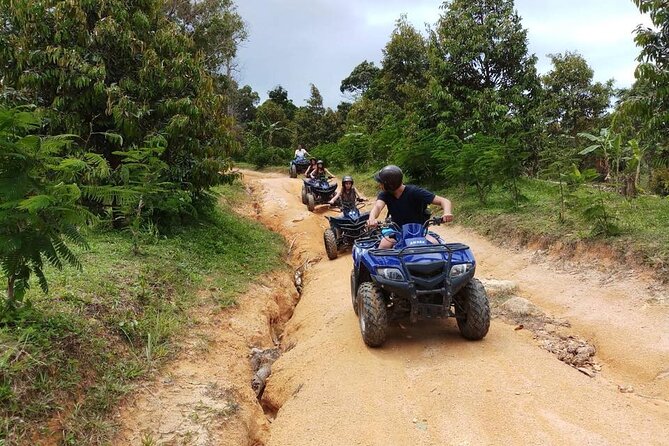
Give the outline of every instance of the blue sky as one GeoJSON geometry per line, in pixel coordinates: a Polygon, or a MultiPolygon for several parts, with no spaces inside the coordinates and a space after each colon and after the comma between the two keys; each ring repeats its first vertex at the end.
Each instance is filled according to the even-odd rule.
{"type": "MultiPolygon", "coordinates": [[[[309,84],[314,83],[320,90],[326,106],[334,107],[345,98],[339,92],[340,83],[358,63],[367,60],[379,63],[383,48],[388,41],[396,20],[403,12],[419,30],[425,30],[425,24],[433,24],[439,19],[441,0],[237,0],[238,10],[247,23],[250,39],[243,43],[238,55],[238,79],[241,85],[250,84],[265,100],[267,91],[280,84],[286,89],[296,105],[303,105],[309,94],[309,84]]],[[[633,31],[637,25],[651,23],[648,18],[640,14],[631,0],[516,0],[515,5],[528,32],[529,51],[537,55],[539,73],[545,73],[551,68],[547,54],[577,51],[583,55],[594,70],[596,80],[603,81],[614,78],[618,87],[631,86],[638,50],[633,43],[633,31]]]]}

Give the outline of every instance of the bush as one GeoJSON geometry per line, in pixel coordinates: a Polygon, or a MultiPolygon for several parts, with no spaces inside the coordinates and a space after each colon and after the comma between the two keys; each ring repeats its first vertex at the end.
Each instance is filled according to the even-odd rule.
{"type": "Polygon", "coordinates": [[[651,191],[655,193],[660,195],[665,196],[669,195],[669,168],[665,167],[663,168],[657,168],[653,170],[653,174],[652,178],[650,182],[650,187],[651,191]]]}

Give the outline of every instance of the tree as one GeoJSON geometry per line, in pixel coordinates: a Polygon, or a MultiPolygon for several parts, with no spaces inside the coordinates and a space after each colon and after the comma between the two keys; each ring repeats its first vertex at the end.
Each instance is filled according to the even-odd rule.
{"type": "Polygon", "coordinates": [[[538,80],[535,66],[537,57],[528,54],[527,32],[522,26],[520,17],[514,9],[514,0],[454,0],[444,2],[442,6],[444,12],[431,36],[430,54],[431,68],[433,79],[430,90],[433,113],[440,119],[458,130],[459,135],[464,137],[480,132],[491,135],[508,136],[532,125],[523,121],[532,114],[528,111],[535,107],[538,88],[538,80]]]}
{"type": "Polygon", "coordinates": [[[238,121],[243,124],[249,123],[255,119],[257,111],[257,105],[260,100],[259,94],[248,85],[245,86],[237,90],[233,98],[234,107],[234,114],[238,121]]]}
{"type": "Polygon", "coordinates": [[[298,109],[295,115],[295,122],[297,129],[297,142],[308,148],[314,147],[322,143],[329,142],[329,132],[326,128],[325,116],[326,118],[326,111],[323,105],[323,100],[319,90],[315,85],[311,84],[310,89],[311,93],[309,99],[306,100],[307,105],[298,109]]]}
{"type": "MultiPolygon", "coordinates": [[[[41,123],[34,113],[0,107],[0,204],[0,266],[7,281],[7,296],[0,308],[0,320],[10,318],[21,302],[30,284],[30,276],[35,275],[44,293],[48,292],[48,282],[44,271],[46,264],[61,269],[66,263],[81,269],[79,261],[67,244],[72,244],[87,247],[86,241],[79,232],[79,227],[87,222],[90,215],[80,203],[81,191],[74,179],[74,173],[87,164],[82,160],[58,155],[71,141],[71,136],[41,137],[31,134],[39,128],[41,123]]],[[[99,156],[92,155],[88,158],[100,161],[99,156]]]]}
{"type": "Polygon", "coordinates": [[[165,137],[167,147],[161,157],[167,165],[163,180],[174,183],[194,196],[226,178],[220,173],[230,170],[229,157],[237,146],[232,134],[233,120],[226,115],[227,98],[214,92],[214,83],[202,53],[184,29],[164,13],[162,1],[132,2],[125,0],[75,0],[66,2],[36,1],[0,2],[0,88],[15,90],[24,100],[37,105],[37,111],[47,118],[49,134],[81,134],[85,141],[83,149],[103,155],[112,167],[119,166],[122,158],[113,152],[142,145],[146,140],[158,135],[165,137]]]}
{"type": "Polygon", "coordinates": [[[365,60],[354,68],[350,75],[341,82],[340,89],[341,93],[348,93],[357,98],[358,97],[366,92],[377,78],[381,70],[375,66],[374,62],[369,62],[365,60]]]}
{"type": "Polygon", "coordinates": [[[427,84],[428,61],[427,52],[427,45],[425,39],[408,21],[406,15],[402,15],[396,22],[390,40],[386,45],[383,51],[382,67],[379,77],[379,88],[383,97],[396,103],[402,108],[407,102],[420,101],[420,92],[427,84]]]}
{"type": "Polygon", "coordinates": [[[280,84],[272,90],[268,92],[268,98],[278,105],[283,109],[285,114],[288,119],[292,120],[297,109],[292,100],[288,98],[288,92],[280,84]]]}
{"type": "Polygon", "coordinates": [[[249,38],[242,17],[237,13],[235,3],[231,0],[164,0],[164,6],[167,16],[181,27],[183,31],[192,37],[197,50],[202,51],[205,55],[205,65],[213,76],[222,73],[231,79],[233,64],[239,44],[249,38]]]}
{"type": "Polygon", "coordinates": [[[641,52],[637,59],[640,63],[635,74],[637,81],[635,85],[636,94],[627,101],[626,107],[634,114],[641,118],[642,125],[641,129],[646,144],[650,145],[650,152],[656,156],[656,164],[661,170],[658,172],[664,176],[669,176],[669,152],[667,148],[669,144],[669,5],[666,1],[654,0],[633,0],[641,12],[649,14],[653,24],[653,28],[637,27],[635,41],[641,52]]]}
{"type": "Polygon", "coordinates": [[[578,53],[566,52],[562,54],[549,54],[554,68],[542,78],[545,94],[543,107],[548,126],[555,132],[561,132],[574,136],[580,132],[591,131],[599,126],[602,117],[606,114],[613,91],[613,79],[605,83],[593,82],[594,73],[584,58],[578,53]]]}
{"type": "Polygon", "coordinates": [[[640,63],[637,69],[636,75],[638,79],[647,81],[654,87],[651,94],[648,98],[658,112],[657,116],[653,120],[653,126],[666,135],[669,131],[666,124],[669,120],[669,5],[666,1],[656,0],[633,0],[642,13],[648,13],[651,18],[654,28],[646,28],[639,26],[636,31],[635,43],[642,49],[638,59],[640,63]]]}

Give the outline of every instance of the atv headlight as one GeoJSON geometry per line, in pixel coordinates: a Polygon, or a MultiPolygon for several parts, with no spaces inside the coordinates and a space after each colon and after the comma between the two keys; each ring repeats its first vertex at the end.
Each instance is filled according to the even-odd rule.
{"type": "Polygon", "coordinates": [[[397,281],[401,281],[405,280],[403,273],[397,268],[377,268],[377,274],[389,280],[397,281]]]}
{"type": "Polygon", "coordinates": [[[451,278],[455,278],[463,275],[471,270],[473,266],[471,263],[466,263],[462,264],[452,265],[450,272],[450,276],[451,278]]]}

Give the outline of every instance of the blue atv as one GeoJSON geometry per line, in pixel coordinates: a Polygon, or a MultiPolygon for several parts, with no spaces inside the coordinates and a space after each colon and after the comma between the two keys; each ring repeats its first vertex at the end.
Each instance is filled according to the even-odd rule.
{"type": "Polygon", "coordinates": [[[337,183],[330,184],[328,180],[333,177],[323,177],[315,179],[303,179],[302,198],[303,204],[306,204],[309,211],[313,212],[316,205],[329,202],[336,193],[337,183]]]}
{"type": "Polygon", "coordinates": [[[298,174],[302,174],[307,170],[310,165],[310,161],[306,158],[299,157],[292,160],[289,167],[289,174],[291,178],[296,178],[298,174]]]}
{"type": "Polygon", "coordinates": [[[332,217],[326,216],[330,224],[329,228],[325,229],[324,234],[324,242],[327,255],[330,260],[336,259],[340,250],[353,245],[354,241],[364,233],[366,232],[366,226],[369,215],[369,211],[361,214],[359,206],[352,203],[348,203],[340,207],[343,214],[339,217],[332,217]]]}
{"type": "Polygon", "coordinates": [[[471,340],[479,340],[486,336],[490,323],[490,308],[485,289],[479,280],[474,278],[476,263],[472,253],[468,246],[458,243],[446,243],[435,233],[427,231],[431,224],[440,224],[441,218],[431,218],[424,224],[407,224],[400,228],[394,223],[384,224],[355,240],[353,251],[353,269],[351,275],[351,294],[354,311],[358,317],[363,340],[370,347],[380,347],[386,340],[389,321],[409,318],[413,324],[419,319],[455,317],[462,337],[471,340]],[[383,236],[394,236],[397,242],[392,249],[378,249],[380,241],[383,236]],[[433,245],[427,238],[428,234],[439,242],[433,245]]]}

